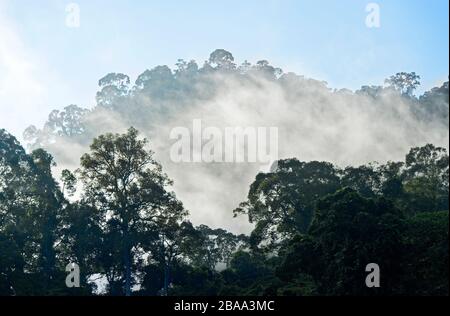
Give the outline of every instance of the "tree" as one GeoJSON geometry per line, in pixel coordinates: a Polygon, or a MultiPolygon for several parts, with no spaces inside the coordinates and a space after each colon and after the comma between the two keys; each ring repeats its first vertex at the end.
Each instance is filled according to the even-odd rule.
{"type": "Polygon", "coordinates": [[[405,294],[412,295],[426,295],[424,296],[437,295],[446,296],[449,292],[449,242],[449,215],[448,211],[442,211],[438,212],[430,212],[417,214],[407,220],[408,227],[405,236],[405,240],[408,256],[405,262],[405,278],[402,283],[405,285],[405,294]]]}
{"type": "Polygon", "coordinates": [[[393,162],[391,161],[379,167],[379,171],[381,178],[381,186],[380,190],[381,195],[387,198],[393,200],[397,207],[403,208],[404,204],[405,193],[403,184],[404,180],[404,162],[393,162]]]}
{"type": "Polygon", "coordinates": [[[272,251],[276,249],[286,240],[291,238],[300,232],[306,232],[312,219],[315,203],[318,199],[336,191],[340,186],[340,181],[337,170],[332,164],[323,162],[301,162],[296,159],[280,160],[276,171],[266,174],[260,173],[252,184],[248,196],[248,200],[244,202],[234,211],[235,215],[244,214],[248,215],[249,222],[257,224],[250,237],[250,244],[253,249],[259,248],[264,251],[272,251]]]}
{"type": "Polygon", "coordinates": [[[274,276],[274,272],[271,266],[266,262],[265,257],[259,254],[240,250],[232,255],[228,269],[221,271],[221,275],[224,281],[224,287],[221,291],[221,295],[264,295],[265,288],[269,286],[273,280],[274,276]]]}
{"type": "Polygon", "coordinates": [[[51,282],[55,278],[57,270],[56,253],[55,245],[58,240],[58,230],[60,226],[62,211],[66,204],[62,193],[59,189],[57,183],[52,176],[51,167],[55,165],[53,157],[42,149],[37,149],[31,155],[36,169],[37,178],[32,188],[34,192],[37,205],[34,216],[35,218],[35,227],[38,231],[36,241],[39,247],[39,253],[37,263],[38,271],[41,271],[45,281],[44,286],[48,286],[47,282],[51,282]]]}
{"type": "Polygon", "coordinates": [[[58,110],[53,110],[49,115],[47,120],[42,129],[38,129],[33,125],[29,126],[23,133],[24,138],[29,144],[30,148],[35,149],[47,146],[51,143],[54,142],[57,137],[73,137],[81,135],[86,132],[85,121],[86,116],[89,112],[89,110],[80,107],[76,105],[70,105],[65,107],[62,111],[58,110]]]}
{"type": "Polygon", "coordinates": [[[419,102],[418,106],[416,110],[418,115],[420,119],[429,121],[430,122],[440,122],[448,127],[449,123],[449,81],[445,81],[440,87],[433,87],[430,91],[426,91],[423,95],[419,97],[419,102]]]}
{"type": "Polygon", "coordinates": [[[262,74],[262,75],[271,80],[275,80],[283,74],[283,73],[282,69],[271,66],[269,62],[266,60],[259,60],[254,68],[254,69],[262,74]]]}
{"type": "Polygon", "coordinates": [[[185,76],[189,78],[190,77],[198,73],[199,68],[195,60],[192,60],[188,62],[180,58],[176,64],[177,68],[175,71],[175,74],[177,78],[182,78],[185,76]]]}
{"type": "Polygon", "coordinates": [[[229,52],[223,49],[216,49],[215,51],[210,54],[209,61],[210,65],[217,68],[217,69],[228,70],[232,70],[236,68],[236,64],[234,64],[234,59],[233,55],[229,52]]]}
{"type": "Polygon", "coordinates": [[[201,225],[195,228],[193,243],[189,252],[188,255],[194,265],[199,267],[203,266],[207,267],[211,270],[215,270],[218,264],[223,263],[227,268],[233,255],[233,254],[240,250],[247,248],[248,240],[247,236],[243,235],[235,235],[221,228],[213,229],[205,225],[201,225]]]}
{"type": "Polygon", "coordinates": [[[370,164],[357,167],[348,167],[343,170],[343,174],[341,182],[343,187],[349,187],[355,190],[362,195],[366,197],[374,197],[379,193],[381,189],[381,185],[382,181],[380,172],[376,168],[376,166],[370,164]]]}
{"type": "MultiPolygon", "coordinates": [[[[148,143],[147,139],[139,139],[137,130],[131,127],[126,134],[106,134],[95,138],[90,148],[91,152],[82,156],[80,174],[85,187],[85,197],[86,201],[101,211],[106,230],[106,241],[111,243],[111,248],[120,251],[121,257],[110,257],[122,266],[120,272],[123,282],[125,295],[131,295],[132,278],[136,271],[134,265],[137,260],[141,247],[145,246],[141,236],[147,231],[155,228],[155,223],[162,219],[169,220],[182,219],[187,213],[182,209],[172,207],[176,200],[174,194],[167,191],[166,187],[172,183],[163,172],[161,166],[154,160],[152,151],[145,149],[148,143]]],[[[110,264],[111,269],[118,266],[114,262],[110,264]]]]}
{"type": "Polygon", "coordinates": [[[76,191],[76,185],[77,179],[73,173],[66,169],[64,169],[61,174],[61,180],[63,184],[62,191],[63,195],[67,190],[69,196],[73,196],[73,195],[76,191]]]}
{"type": "Polygon", "coordinates": [[[408,73],[404,72],[400,72],[392,76],[385,80],[385,83],[401,93],[403,95],[410,97],[412,97],[414,92],[420,84],[420,76],[414,72],[408,73]]]}
{"type": "Polygon", "coordinates": [[[129,89],[130,80],[128,76],[120,73],[110,73],[100,79],[98,84],[101,89],[96,95],[97,105],[109,108],[113,108],[117,106],[120,99],[128,95],[129,89]]]}
{"type": "Polygon", "coordinates": [[[356,94],[368,96],[375,99],[375,98],[379,97],[383,90],[383,87],[381,86],[373,86],[375,85],[369,86],[365,85],[360,88],[361,89],[356,91],[356,94]]]}
{"type": "Polygon", "coordinates": [[[403,239],[405,228],[403,217],[400,211],[395,208],[392,203],[382,198],[372,199],[364,198],[352,189],[346,188],[326,197],[318,202],[317,208],[313,222],[307,236],[295,239],[290,252],[288,252],[283,264],[279,269],[279,273],[286,278],[293,278],[302,272],[312,276],[316,284],[318,293],[322,295],[373,295],[402,293],[404,289],[401,281],[405,257],[403,239]],[[379,288],[367,288],[364,281],[366,277],[365,266],[370,263],[377,263],[382,269],[383,286],[379,288]]]}
{"type": "Polygon", "coordinates": [[[146,70],[140,75],[138,77],[135,83],[136,91],[149,95],[155,98],[162,99],[169,98],[175,94],[176,94],[178,86],[177,85],[173,74],[170,68],[164,65],[165,66],[158,66],[150,70],[146,70]]]}
{"type": "Polygon", "coordinates": [[[57,251],[56,245],[59,240],[59,233],[61,214],[66,206],[66,203],[56,181],[52,177],[51,168],[54,164],[52,156],[41,149],[35,150],[31,155],[27,154],[14,137],[13,137],[1,129],[0,134],[0,239],[2,246],[8,249],[7,255],[0,258],[0,270],[9,290],[18,295],[31,294],[44,294],[59,293],[62,286],[59,277],[57,251]],[[40,283],[40,287],[34,287],[33,282],[40,283]]]}
{"type": "Polygon", "coordinates": [[[16,139],[4,130],[0,128],[0,295],[13,295],[20,291],[15,284],[19,278],[23,278],[24,270],[26,263],[26,258],[23,254],[30,237],[25,229],[18,229],[21,227],[28,228],[30,219],[27,215],[29,184],[32,178],[31,171],[33,167],[32,161],[16,139]]]}
{"type": "Polygon", "coordinates": [[[449,182],[449,157],[445,148],[437,147],[430,144],[421,147],[412,148],[406,157],[405,164],[405,190],[409,195],[410,201],[408,205],[414,212],[428,210],[433,211],[448,210],[449,182]]]}
{"type": "Polygon", "coordinates": [[[55,110],[50,113],[48,120],[46,124],[51,131],[55,134],[59,136],[73,137],[73,136],[82,134],[85,130],[83,121],[84,117],[89,111],[76,105],[69,105],[62,111],[55,110]]]}
{"type": "MultiPolygon", "coordinates": [[[[148,246],[143,250],[148,250],[149,254],[149,261],[154,261],[158,266],[162,267],[163,281],[163,285],[161,294],[165,296],[169,295],[169,286],[171,282],[171,274],[173,266],[177,263],[181,256],[187,256],[187,245],[191,244],[191,239],[196,237],[192,235],[193,229],[191,222],[185,222],[179,223],[182,217],[169,217],[167,218],[161,218],[156,221],[154,229],[147,232],[143,238],[147,240],[148,246]]],[[[176,203],[172,205],[176,213],[184,214],[181,203],[176,203]]]]}
{"type": "Polygon", "coordinates": [[[26,142],[27,142],[29,147],[33,149],[40,148],[41,148],[47,145],[52,136],[52,131],[48,130],[48,129],[45,125],[43,129],[44,130],[38,129],[35,125],[31,125],[25,129],[23,133],[23,137],[26,142]]]}
{"type": "Polygon", "coordinates": [[[94,207],[78,202],[76,202],[67,206],[62,215],[62,227],[60,230],[60,245],[61,256],[64,260],[63,267],[70,263],[77,263],[80,269],[80,289],[72,288],[70,294],[85,295],[92,295],[93,289],[88,280],[91,276],[102,272],[102,259],[101,255],[105,249],[103,229],[101,228],[102,220],[100,211],[94,207]]]}

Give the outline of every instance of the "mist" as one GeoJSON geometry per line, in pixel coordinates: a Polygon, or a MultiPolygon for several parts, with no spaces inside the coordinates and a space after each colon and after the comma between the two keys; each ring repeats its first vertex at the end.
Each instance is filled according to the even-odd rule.
{"type": "Polygon", "coordinates": [[[107,132],[120,133],[133,126],[150,140],[150,148],[168,176],[174,181],[173,190],[190,213],[190,219],[195,225],[204,224],[214,227],[222,227],[235,233],[248,233],[252,227],[245,218],[233,218],[233,211],[246,197],[249,187],[259,172],[270,172],[270,163],[175,163],[170,158],[170,149],[174,142],[169,136],[172,128],[185,127],[191,130],[193,119],[201,119],[204,127],[216,127],[223,131],[226,127],[278,127],[279,159],[296,158],[303,161],[329,161],[341,167],[364,164],[375,161],[380,163],[402,160],[411,147],[421,146],[428,143],[447,148],[449,140],[448,107],[448,97],[434,99],[431,105],[415,95],[404,95],[392,87],[367,87],[357,91],[331,89],[323,82],[279,70],[264,62],[253,66],[237,67],[233,64],[234,58],[219,62],[211,59],[203,68],[193,70],[185,65],[169,73],[166,68],[156,68],[141,75],[134,86],[130,86],[126,76],[119,79],[101,81],[96,106],[82,115],[80,132],[73,135],[66,135],[50,124],[34,130],[33,137],[27,136],[32,147],[43,147],[53,155],[57,164],[54,175],[57,179],[62,169],[74,170],[79,167],[79,160],[82,154],[89,151],[89,145],[94,137],[107,132]]]}

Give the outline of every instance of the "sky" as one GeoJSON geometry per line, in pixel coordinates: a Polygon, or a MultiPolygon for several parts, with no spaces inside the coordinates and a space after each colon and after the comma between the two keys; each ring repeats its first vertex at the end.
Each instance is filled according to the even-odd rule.
{"type": "Polygon", "coordinates": [[[266,59],[287,72],[292,72],[328,82],[330,87],[355,89],[368,84],[383,84],[384,78],[399,71],[414,71],[422,76],[421,92],[447,80],[449,64],[449,0],[391,0],[379,1],[347,0],[343,1],[331,0],[233,0],[223,1],[195,0],[133,1],[103,0],[73,1],[80,9],[79,27],[67,26],[67,6],[72,1],[50,0],[0,0],[0,128],[5,128],[20,138],[23,131],[29,124],[42,125],[51,110],[74,104],[86,107],[93,107],[98,80],[109,72],[122,72],[134,79],[146,69],[165,64],[172,67],[179,58],[197,60],[201,65],[215,48],[222,48],[232,52],[238,62],[266,59]],[[371,2],[378,4],[380,9],[380,27],[368,28],[366,6],[371,2]]]}

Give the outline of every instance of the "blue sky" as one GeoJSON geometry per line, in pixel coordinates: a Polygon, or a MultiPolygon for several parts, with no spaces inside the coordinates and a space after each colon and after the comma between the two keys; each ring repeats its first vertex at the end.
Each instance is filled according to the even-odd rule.
{"type": "Polygon", "coordinates": [[[201,64],[215,48],[223,48],[232,52],[238,62],[265,59],[285,70],[327,81],[330,87],[356,89],[364,84],[381,84],[387,76],[400,71],[415,71],[422,76],[422,91],[447,80],[449,64],[449,4],[448,0],[387,0],[383,1],[339,0],[230,0],[226,1],[186,0],[143,1],[93,0],[62,1],[58,0],[0,0],[0,126],[18,135],[29,124],[42,124],[51,109],[60,108],[72,103],[92,107],[98,79],[109,72],[123,72],[134,78],[144,70],[162,64],[173,66],[178,58],[195,59],[201,64]],[[65,23],[66,16],[65,7],[72,1],[80,6],[80,28],[68,28],[65,23]],[[370,1],[380,5],[380,28],[367,28],[365,22],[367,14],[365,8],[370,1]]]}

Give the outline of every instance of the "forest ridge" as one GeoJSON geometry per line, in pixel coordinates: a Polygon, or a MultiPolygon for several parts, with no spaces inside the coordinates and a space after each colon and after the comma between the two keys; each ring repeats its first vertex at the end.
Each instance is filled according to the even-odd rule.
{"type": "MultiPolygon", "coordinates": [[[[323,82],[284,72],[263,59],[254,65],[247,62],[237,66],[231,53],[221,49],[213,52],[201,68],[196,62],[179,60],[175,72],[166,66],[158,66],[141,74],[132,87],[129,76],[112,72],[100,80],[95,107],[87,109],[74,105],[52,112],[43,128],[31,126],[24,133],[28,151],[7,131],[0,129],[0,295],[98,295],[96,279],[102,278],[104,285],[100,294],[110,295],[448,295],[448,227],[449,161],[447,149],[430,142],[448,138],[448,82],[417,97],[414,92],[420,83],[420,77],[414,73],[398,73],[387,79],[384,86],[364,86],[359,91],[332,90],[323,82]],[[198,104],[208,103],[236,83],[251,90],[270,87],[283,92],[289,106],[300,107],[313,118],[339,117],[355,111],[379,113],[402,125],[396,135],[393,130],[376,131],[375,137],[388,137],[392,132],[393,144],[416,138],[424,145],[411,147],[402,160],[341,168],[332,162],[311,160],[303,162],[297,158],[281,159],[267,172],[253,173],[253,181],[246,191],[247,197],[233,212],[237,221],[247,220],[253,228],[250,234],[234,234],[224,229],[192,224],[188,211],[172,188],[173,182],[165,171],[165,161],[157,161],[152,139],[160,139],[161,121],[170,126],[179,111],[197,111],[198,104]],[[68,158],[65,150],[76,144],[87,147],[74,170],[64,169],[60,175],[54,175],[54,163],[68,158]],[[374,262],[381,267],[381,288],[367,288],[365,266],[374,262]],[[68,263],[77,263],[82,276],[80,288],[68,288],[65,283],[68,263]],[[346,106],[343,113],[335,113],[336,106],[328,105],[334,100],[346,106]],[[101,118],[114,118],[109,125],[102,125],[101,118]],[[118,122],[127,129],[113,127],[118,122]]],[[[232,166],[222,165],[225,171],[232,166]]]]}

